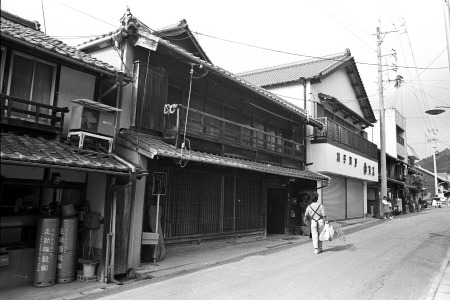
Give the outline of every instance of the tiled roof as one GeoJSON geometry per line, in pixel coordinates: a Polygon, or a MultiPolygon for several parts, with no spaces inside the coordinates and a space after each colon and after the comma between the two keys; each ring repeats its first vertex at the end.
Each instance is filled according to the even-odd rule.
{"type": "Polygon", "coordinates": [[[236,168],[284,176],[294,178],[301,178],[319,181],[330,181],[329,177],[313,171],[285,167],[257,162],[225,156],[223,156],[196,151],[182,151],[169,144],[163,142],[160,138],[146,134],[135,132],[131,130],[123,130],[119,133],[117,142],[125,141],[132,144],[138,148],[142,149],[144,153],[151,158],[155,156],[174,158],[183,158],[189,161],[218,165],[226,167],[236,168]]]}
{"type": "Polygon", "coordinates": [[[86,66],[97,71],[102,71],[114,75],[118,70],[117,68],[90,55],[78,50],[74,47],[68,45],[39,31],[22,25],[5,18],[4,18],[2,13],[1,22],[1,38],[11,40],[22,44],[58,57],[64,60],[69,61],[75,64],[86,66]]]}
{"type": "Polygon", "coordinates": [[[345,62],[352,58],[349,52],[345,52],[343,53],[330,55],[315,59],[280,65],[239,73],[237,75],[244,79],[249,81],[256,85],[264,87],[281,83],[286,83],[298,81],[302,77],[309,79],[324,76],[334,70],[345,62]]]}
{"type": "Polygon", "coordinates": [[[38,136],[1,131],[1,149],[0,156],[2,165],[4,163],[34,165],[45,167],[63,167],[68,169],[72,169],[88,171],[100,171],[106,173],[120,173],[125,175],[131,172],[130,167],[120,162],[107,153],[96,151],[81,149],[77,147],[38,136]]]}
{"type": "Polygon", "coordinates": [[[174,24],[168,25],[164,27],[156,29],[154,34],[158,36],[167,40],[171,40],[173,44],[174,43],[178,43],[186,39],[189,39],[197,50],[200,58],[210,63],[211,61],[201,46],[197,39],[189,28],[186,20],[184,19],[174,24]]]}

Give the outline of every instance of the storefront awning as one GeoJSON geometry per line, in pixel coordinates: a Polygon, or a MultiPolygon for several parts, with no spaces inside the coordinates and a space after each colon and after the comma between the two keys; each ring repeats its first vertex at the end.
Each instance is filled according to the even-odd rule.
{"type": "Polygon", "coordinates": [[[129,130],[124,130],[119,133],[117,142],[129,148],[132,148],[141,154],[153,159],[156,156],[174,158],[178,159],[182,158],[189,161],[242,169],[295,178],[299,178],[312,180],[329,182],[331,179],[327,176],[313,171],[284,167],[225,156],[223,156],[196,151],[182,151],[156,137],[147,134],[139,133],[129,130]]]}
{"type": "MultiPolygon", "coordinates": [[[[0,151],[1,164],[9,164],[35,167],[52,168],[68,169],[80,171],[108,173],[114,175],[130,175],[132,171],[131,163],[124,163],[122,159],[116,159],[113,155],[99,151],[80,149],[76,146],[62,142],[58,142],[52,139],[47,139],[42,136],[13,132],[1,131],[1,153],[0,151]]],[[[143,170],[138,169],[139,175],[146,175],[143,170]]]]}
{"type": "Polygon", "coordinates": [[[387,181],[400,185],[404,186],[405,184],[405,182],[404,182],[390,178],[387,178],[387,181]]]}

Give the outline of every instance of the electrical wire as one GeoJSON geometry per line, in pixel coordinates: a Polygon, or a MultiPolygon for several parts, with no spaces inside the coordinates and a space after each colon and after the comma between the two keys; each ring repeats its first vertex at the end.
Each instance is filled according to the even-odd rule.
{"type": "Polygon", "coordinates": [[[184,162],[183,159],[183,153],[186,149],[190,152],[191,147],[190,144],[190,140],[186,139],[186,135],[188,119],[190,104],[191,95],[192,89],[192,85],[194,70],[194,64],[191,64],[190,77],[189,90],[187,106],[185,120],[183,136],[183,141],[181,145],[181,152],[180,156],[179,165],[183,168],[188,164],[189,158],[184,162]],[[186,141],[188,142],[190,148],[186,148],[186,141]]]}
{"type": "Polygon", "coordinates": [[[69,8],[82,14],[97,20],[101,22],[114,27],[118,29],[119,27],[110,23],[107,22],[103,20],[93,16],[89,14],[75,8],[65,4],[57,0],[52,0],[52,1],[57,3],[68,8],[69,8]]]}
{"type": "MultiPolygon", "coordinates": [[[[329,60],[340,61],[340,60],[324,57],[313,56],[294,53],[278,50],[257,46],[239,42],[225,39],[201,33],[194,31],[190,31],[193,33],[211,38],[220,40],[241,45],[259,49],[279,53],[286,54],[290,55],[316,59],[329,60]]],[[[76,9],[57,0],[51,0],[78,12],[85,15],[116,28],[121,28],[117,26],[98,18],[91,15],[80,10],[76,9]]],[[[416,69],[431,69],[435,70],[442,69],[446,69],[449,67],[440,67],[428,68],[430,67],[425,68],[414,66],[416,67],[404,66],[396,66],[397,68],[416,69]]],[[[139,21],[140,23],[152,31],[152,33],[157,35],[159,34],[163,36],[164,35],[153,29],[148,26],[140,20],[139,21]]],[[[355,61],[356,64],[374,66],[378,66],[378,64],[365,62],[355,61]]]]}
{"type": "MultiPolygon", "coordinates": [[[[227,42],[241,45],[249,47],[268,51],[277,53],[286,54],[290,55],[295,56],[310,58],[323,60],[338,61],[342,61],[334,58],[326,57],[314,56],[302,54],[295,53],[279,50],[263,47],[253,45],[245,43],[234,41],[227,39],[221,38],[206,34],[200,33],[201,32],[192,31],[193,33],[207,37],[227,42]]],[[[414,69],[431,69],[433,70],[448,69],[448,67],[442,67],[426,68],[420,67],[400,66],[398,64],[397,68],[414,69]]],[[[356,64],[374,66],[378,66],[378,64],[376,63],[369,63],[365,62],[355,61],[356,64]]]]}

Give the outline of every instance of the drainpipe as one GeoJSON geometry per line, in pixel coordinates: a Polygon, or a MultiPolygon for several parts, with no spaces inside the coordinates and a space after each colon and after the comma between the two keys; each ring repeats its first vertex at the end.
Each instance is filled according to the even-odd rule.
{"type": "MultiPolygon", "coordinates": [[[[308,113],[306,109],[306,100],[307,102],[306,95],[306,83],[307,85],[306,78],[304,77],[300,77],[299,79],[301,84],[303,85],[303,97],[304,103],[303,108],[305,111],[308,118],[308,113]]],[[[307,151],[306,146],[307,142],[305,138],[304,141],[305,146],[304,153],[304,162],[307,162],[307,151]]],[[[306,131],[307,129],[306,123],[304,123],[303,128],[304,137],[308,136],[306,131]]]]}
{"type": "Polygon", "coordinates": [[[113,177],[111,184],[111,187],[113,187],[113,196],[111,206],[111,213],[109,227],[109,231],[107,235],[106,256],[104,275],[103,275],[105,283],[112,282],[122,286],[122,283],[114,279],[114,270],[115,248],[115,237],[116,215],[117,190],[115,187],[116,177],[113,177]]]}
{"type": "Polygon", "coordinates": [[[112,203],[112,210],[111,225],[112,223],[110,234],[110,238],[111,246],[110,244],[111,254],[110,266],[109,269],[110,269],[109,276],[109,281],[117,284],[121,285],[122,283],[114,279],[114,270],[115,250],[115,236],[116,216],[116,211],[117,191],[115,187],[114,187],[112,203]]]}
{"type": "MultiPolygon", "coordinates": [[[[103,271],[102,278],[104,280],[104,284],[108,282],[109,267],[110,257],[109,259],[110,254],[111,236],[113,226],[112,217],[112,209],[111,207],[110,213],[109,230],[107,234],[106,248],[106,252],[105,267],[103,271]]],[[[116,178],[117,177],[113,177],[111,184],[111,187],[114,186],[116,178]]]]}
{"type": "Polygon", "coordinates": [[[121,158],[113,153],[108,154],[110,155],[115,159],[128,166],[131,170],[132,174],[136,173],[136,167],[130,163],[121,158]]]}

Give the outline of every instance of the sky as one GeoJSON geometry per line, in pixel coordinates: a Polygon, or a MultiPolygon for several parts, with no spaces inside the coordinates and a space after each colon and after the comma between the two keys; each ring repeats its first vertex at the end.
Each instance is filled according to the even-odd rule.
{"type": "Polygon", "coordinates": [[[132,14],[147,26],[155,30],[185,19],[206,53],[214,64],[234,73],[299,61],[341,52],[348,48],[354,57],[373,110],[379,110],[379,104],[376,31],[378,26],[382,31],[383,95],[385,108],[396,108],[406,119],[407,144],[415,150],[420,159],[433,155],[431,137],[435,136],[437,152],[450,147],[450,108],[440,115],[430,116],[424,111],[437,106],[450,106],[450,82],[449,55],[447,51],[446,28],[450,35],[447,7],[444,0],[421,1],[417,0],[339,0],[287,0],[269,1],[237,0],[217,1],[195,0],[148,1],[138,0],[79,0],[75,1],[53,0],[1,0],[1,8],[9,12],[40,23],[42,31],[73,46],[96,36],[116,30],[120,25],[119,21],[128,6],[132,14]],[[394,79],[401,75],[405,81],[396,88],[394,79]]]}

